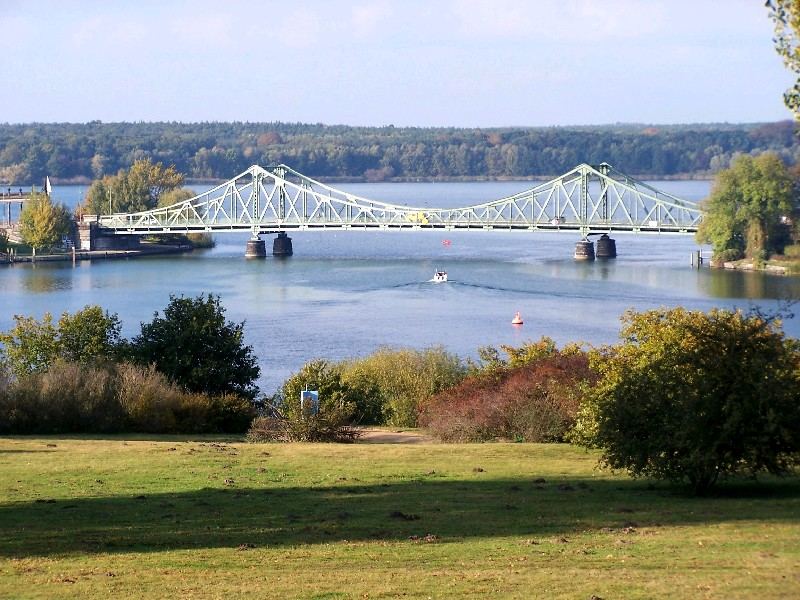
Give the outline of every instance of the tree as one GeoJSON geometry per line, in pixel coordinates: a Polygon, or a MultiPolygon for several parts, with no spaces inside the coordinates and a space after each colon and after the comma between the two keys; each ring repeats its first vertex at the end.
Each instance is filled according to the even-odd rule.
{"type": "Polygon", "coordinates": [[[154,364],[159,371],[189,391],[217,394],[228,392],[254,399],[258,389],[255,385],[260,369],[250,346],[243,343],[243,323],[235,324],[225,319],[225,312],[218,297],[210,295],[191,298],[170,296],[170,301],[161,318],[156,311],[152,322],[141,325],[141,333],[132,340],[130,350],[133,360],[143,365],[154,364]]]}
{"type": "Polygon", "coordinates": [[[196,195],[193,190],[186,188],[179,187],[165,192],[160,195],[158,203],[158,207],[167,207],[192,198],[196,195]]]}
{"type": "Polygon", "coordinates": [[[620,344],[595,353],[592,364],[601,378],[581,409],[574,436],[580,443],[602,447],[602,462],[613,469],[625,469],[633,475],[689,482],[696,493],[704,493],[722,477],[737,473],[753,474],[762,471],[783,475],[800,462],[800,342],[785,337],[776,318],[738,311],[712,310],[709,314],[677,308],[625,313],[620,344]]]}
{"type": "Polygon", "coordinates": [[[107,360],[115,358],[119,353],[122,343],[120,336],[120,322],[118,316],[104,311],[98,306],[87,306],[73,315],[64,312],[55,326],[51,313],[45,313],[41,322],[32,317],[14,315],[15,325],[10,331],[0,333],[0,342],[3,346],[6,361],[14,374],[18,376],[47,371],[57,359],[85,364],[99,360],[107,360]]]}
{"type": "Polygon", "coordinates": [[[34,194],[24,205],[20,215],[20,233],[23,241],[34,249],[47,248],[54,246],[61,242],[63,236],[69,233],[71,220],[69,211],[63,204],[53,203],[48,195],[42,194],[34,194]]]}
{"type": "Polygon", "coordinates": [[[775,42],[776,50],[783,59],[785,66],[791,70],[797,78],[793,86],[784,93],[784,101],[787,107],[795,114],[795,118],[800,118],[800,0],[767,0],[766,5],[770,11],[770,15],[775,25],[775,42]]]}
{"type": "Polygon", "coordinates": [[[0,333],[0,342],[3,346],[4,359],[13,374],[18,377],[33,373],[46,371],[59,354],[58,334],[50,313],[45,313],[41,322],[32,317],[14,315],[15,326],[9,331],[0,333]]]}
{"type": "Polygon", "coordinates": [[[122,343],[120,335],[121,324],[117,315],[104,311],[98,306],[88,306],[72,315],[67,312],[63,313],[58,323],[59,347],[60,357],[67,361],[82,363],[92,362],[98,359],[112,359],[117,356],[122,343]]]}
{"type": "Polygon", "coordinates": [[[162,194],[181,187],[183,183],[183,175],[177,172],[174,166],[164,167],[162,163],[154,163],[147,158],[135,161],[128,170],[120,170],[115,176],[106,176],[93,182],[88,191],[83,207],[83,211],[92,214],[107,214],[111,212],[136,212],[152,209],[159,205],[159,201],[162,194]]]}
{"type": "Polygon", "coordinates": [[[704,203],[705,215],[696,236],[699,243],[712,243],[714,255],[717,259],[732,260],[745,256],[761,260],[766,259],[771,252],[781,252],[788,239],[788,219],[796,210],[798,205],[792,176],[780,158],[772,153],[765,153],[755,158],[745,155],[737,157],[730,168],[722,171],[717,175],[711,194],[704,203]]]}

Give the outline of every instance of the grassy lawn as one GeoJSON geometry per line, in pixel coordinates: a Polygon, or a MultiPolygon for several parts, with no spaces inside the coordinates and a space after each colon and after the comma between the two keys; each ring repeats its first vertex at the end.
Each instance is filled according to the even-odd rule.
{"type": "Polygon", "coordinates": [[[671,489],[595,470],[596,456],[568,446],[521,444],[447,445],[250,445],[210,438],[193,441],[164,438],[150,440],[0,438],[0,598],[233,598],[237,597],[314,598],[485,598],[489,597],[546,598],[782,598],[800,597],[800,481],[796,479],[724,486],[714,498],[696,499],[671,489]]]}

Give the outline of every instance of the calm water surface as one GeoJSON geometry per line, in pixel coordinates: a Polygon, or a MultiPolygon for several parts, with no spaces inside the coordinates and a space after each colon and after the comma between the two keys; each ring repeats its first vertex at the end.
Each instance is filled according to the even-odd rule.
{"type": "MultiPolygon", "coordinates": [[[[697,247],[691,236],[652,236],[616,235],[619,257],[613,261],[584,264],[572,260],[575,234],[514,232],[355,232],[292,232],[295,255],[288,259],[244,260],[245,234],[220,234],[214,249],[176,257],[152,257],[132,260],[37,264],[0,267],[0,330],[13,326],[12,315],[72,312],[93,303],[119,314],[128,337],[168,303],[170,294],[191,296],[206,292],[220,295],[230,320],[245,321],[246,341],[253,346],[262,366],[261,390],[272,392],[289,374],[314,357],[337,359],[367,354],[381,345],[425,347],[437,344],[463,356],[473,356],[482,345],[519,344],[546,334],[561,343],[578,339],[597,344],[617,339],[620,315],[627,309],[680,306],[705,310],[715,307],[776,307],[780,298],[800,298],[800,278],[689,268],[689,253],[697,247]],[[428,282],[437,268],[448,270],[450,281],[442,285],[428,282]],[[519,310],[526,322],[522,328],[511,327],[510,319],[519,310]]],[[[494,199],[529,188],[531,182],[493,182],[487,183],[343,184],[339,187],[373,199],[424,206],[456,206],[494,199]]],[[[656,186],[686,199],[699,200],[708,193],[709,182],[655,182],[656,186]]],[[[56,199],[73,205],[87,188],[66,186],[55,188],[56,199]]],[[[784,326],[789,335],[800,338],[800,319],[790,319],[784,326]]]]}

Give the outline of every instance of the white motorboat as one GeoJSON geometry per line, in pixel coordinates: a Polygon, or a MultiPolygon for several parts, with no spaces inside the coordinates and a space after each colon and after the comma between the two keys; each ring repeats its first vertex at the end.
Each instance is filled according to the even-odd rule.
{"type": "Polygon", "coordinates": [[[434,275],[433,279],[431,281],[435,283],[438,283],[447,282],[448,280],[447,272],[442,270],[442,271],[437,270],[434,275]]]}

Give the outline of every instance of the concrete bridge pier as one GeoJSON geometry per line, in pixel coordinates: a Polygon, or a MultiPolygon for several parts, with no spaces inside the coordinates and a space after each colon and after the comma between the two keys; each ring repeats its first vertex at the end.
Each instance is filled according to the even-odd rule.
{"type": "Polygon", "coordinates": [[[574,254],[574,259],[578,261],[591,261],[595,260],[595,256],[594,243],[586,237],[576,243],[574,254]]]}
{"type": "Polygon", "coordinates": [[[284,232],[279,232],[273,243],[273,256],[278,257],[287,257],[293,255],[292,239],[284,232]]]}
{"type": "Polygon", "coordinates": [[[245,253],[245,258],[266,258],[266,248],[265,241],[261,239],[259,235],[255,233],[254,237],[247,241],[245,253]]]}
{"type": "Polygon", "coordinates": [[[605,233],[596,241],[596,258],[601,259],[612,259],[617,257],[615,240],[611,238],[605,233]]]}

